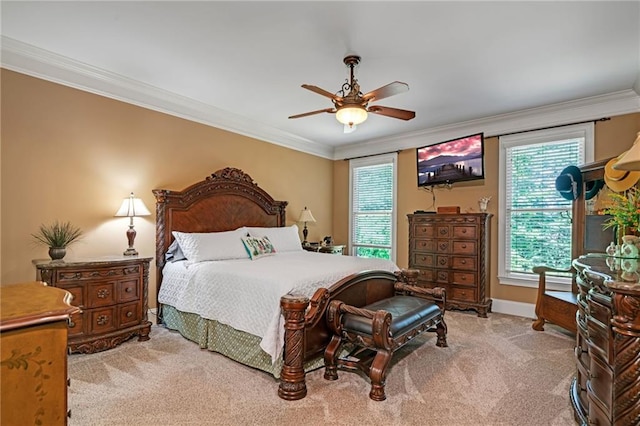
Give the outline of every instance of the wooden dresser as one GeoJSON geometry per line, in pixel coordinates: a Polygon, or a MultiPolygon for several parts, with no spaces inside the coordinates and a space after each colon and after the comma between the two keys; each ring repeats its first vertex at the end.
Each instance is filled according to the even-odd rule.
{"type": "Polygon", "coordinates": [[[418,283],[422,286],[431,288],[439,286],[446,288],[447,309],[475,309],[480,317],[486,317],[491,308],[492,301],[489,296],[489,266],[490,220],[492,215],[488,213],[470,213],[468,214],[409,214],[409,268],[419,270],[418,283]]]}
{"type": "Polygon", "coordinates": [[[578,274],[576,280],[579,286],[576,342],[575,353],[577,367],[576,376],[571,386],[570,395],[576,419],[582,425],[612,425],[619,426],[640,425],[640,275],[638,271],[638,259],[627,260],[609,257],[602,254],[589,254],[580,257],[572,262],[578,274]]]}
{"type": "Polygon", "coordinates": [[[78,308],[71,306],[71,294],[63,290],[46,286],[43,282],[2,285],[0,289],[0,372],[2,393],[0,399],[0,424],[5,425],[65,425],[67,421],[67,326],[70,316],[78,312],[78,308]]]}
{"type": "Polygon", "coordinates": [[[148,319],[148,282],[150,257],[123,257],[118,257],[66,262],[34,261],[37,271],[37,279],[46,282],[52,286],[63,288],[73,295],[72,303],[83,311],[72,316],[69,331],[69,352],[92,353],[112,348],[137,335],[140,341],[149,340],[151,323],[148,319]]]}

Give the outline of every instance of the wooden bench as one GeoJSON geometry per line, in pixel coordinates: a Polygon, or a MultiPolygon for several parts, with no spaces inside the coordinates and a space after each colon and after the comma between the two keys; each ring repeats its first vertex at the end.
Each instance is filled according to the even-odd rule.
{"type": "Polygon", "coordinates": [[[573,271],[572,269],[563,270],[542,266],[533,267],[533,272],[539,274],[539,284],[536,302],[535,311],[537,318],[532,325],[533,330],[544,331],[544,325],[546,321],[557,325],[575,334],[577,330],[576,315],[578,307],[577,295],[578,291],[576,284],[572,283],[571,291],[555,291],[546,289],[546,273],[550,272],[561,273],[569,273],[573,271]]]}
{"type": "Polygon", "coordinates": [[[331,301],[327,313],[327,320],[330,330],[334,333],[324,353],[325,367],[325,379],[334,380],[338,379],[337,369],[360,370],[369,376],[371,383],[370,398],[376,401],[385,400],[385,380],[393,353],[413,338],[425,331],[437,332],[437,346],[447,347],[446,336],[447,328],[443,317],[446,304],[446,291],[442,288],[427,289],[399,282],[394,285],[395,295],[375,302],[360,308],[348,305],[338,300],[331,301]],[[343,345],[350,345],[354,349],[345,357],[339,358],[343,345]]]}

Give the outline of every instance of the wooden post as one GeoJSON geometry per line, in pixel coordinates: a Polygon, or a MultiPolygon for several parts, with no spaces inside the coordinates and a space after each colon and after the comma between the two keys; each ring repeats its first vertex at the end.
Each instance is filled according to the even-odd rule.
{"type": "Polygon", "coordinates": [[[305,312],[309,304],[309,299],[306,297],[290,295],[286,295],[281,298],[281,307],[285,321],[284,364],[282,368],[278,393],[281,398],[287,400],[296,400],[304,398],[307,392],[305,379],[304,364],[304,344],[305,322],[305,312]]]}

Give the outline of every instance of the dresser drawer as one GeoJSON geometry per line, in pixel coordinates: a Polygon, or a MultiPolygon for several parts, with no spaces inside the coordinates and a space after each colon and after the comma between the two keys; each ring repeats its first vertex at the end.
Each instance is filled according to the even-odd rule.
{"type": "Polygon", "coordinates": [[[472,302],[476,301],[476,296],[475,289],[465,288],[451,287],[450,291],[447,295],[447,299],[466,301],[472,302]],[[449,298],[449,294],[451,295],[449,298]]]}
{"type": "Polygon", "coordinates": [[[434,282],[434,273],[433,269],[426,269],[420,268],[422,269],[418,269],[418,281],[425,282],[434,282]]]}
{"type": "Polygon", "coordinates": [[[118,307],[118,313],[119,323],[118,323],[120,327],[124,327],[137,324],[141,318],[140,312],[139,303],[136,302],[132,303],[124,304],[118,307]]]}
{"type": "Polygon", "coordinates": [[[474,271],[477,269],[476,264],[476,259],[473,257],[464,257],[454,256],[451,260],[451,268],[458,270],[467,270],[474,271]]]}
{"type": "Polygon", "coordinates": [[[589,350],[593,355],[596,354],[604,359],[608,361],[610,356],[610,345],[612,342],[612,338],[610,328],[606,325],[601,323],[592,317],[587,317],[587,325],[589,340],[588,339],[589,346],[589,350]]]}
{"type": "Polygon", "coordinates": [[[591,391],[590,395],[590,399],[595,400],[607,414],[610,413],[612,405],[612,384],[613,382],[611,370],[598,359],[599,358],[592,357],[590,365],[590,375],[588,384],[591,391]]]}
{"type": "Polygon", "coordinates": [[[477,239],[477,226],[453,226],[453,237],[457,239],[477,239]]]}
{"type": "Polygon", "coordinates": [[[413,258],[411,263],[411,267],[434,267],[434,255],[430,254],[420,253],[413,253],[413,258]]]}
{"type": "Polygon", "coordinates": [[[74,306],[83,307],[85,306],[84,290],[84,286],[74,285],[61,285],[59,287],[70,292],[72,296],[71,304],[74,306]]]}
{"type": "Polygon", "coordinates": [[[414,225],[414,236],[417,238],[426,237],[430,237],[430,238],[434,237],[435,233],[435,229],[433,225],[429,225],[418,224],[414,225]]]}
{"type": "Polygon", "coordinates": [[[116,306],[96,309],[88,312],[89,326],[88,334],[99,334],[111,331],[117,329],[115,313],[116,315],[116,306]]]}
{"type": "Polygon", "coordinates": [[[589,297],[588,306],[589,315],[597,320],[603,324],[610,324],[611,317],[612,317],[610,308],[602,304],[595,301],[589,297]]]}
{"type": "Polygon", "coordinates": [[[477,252],[476,241],[453,241],[452,246],[452,254],[464,254],[475,255],[477,252]]]}
{"type": "Polygon", "coordinates": [[[90,308],[113,305],[116,301],[116,281],[109,281],[105,282],[99,282],[90,284],[87,289],[88,294],[87,307],[90,308]]]}
{"type": "Polygon", "coordinates": [[[412,243],[412,251],[433,252],[436,250],[436,241],[432,239],[414,239],[412,243]]]}
{"type": "Polygon", "coordinates": [[[77,336],[81,336],[84,332],[84,319],[85,313],[76,313],[71,316],[68,329],[68,337],[71,338],[77,336]]]}
{"type": "Polygon", "coordinates": [[[57,283],[62,283],[74,281],[98,280],[102,278],[107,279],[115,278],[116,279],[126,276],[136,275],[140,274],[140,268],[137,264],[132,266],[108,267],[101,267],[82,269],[72,269],[68,270],[64,269],[56,269],[55,271],[57,283]]]}
{"type": "Polygon", "coordinates": [[[450,275],[452,275],[451,283],[453,284],[467,286],[476,287],[477,284],[476,279],[476,274],[474,273],[458,272],[454,272],[450,275]]]}

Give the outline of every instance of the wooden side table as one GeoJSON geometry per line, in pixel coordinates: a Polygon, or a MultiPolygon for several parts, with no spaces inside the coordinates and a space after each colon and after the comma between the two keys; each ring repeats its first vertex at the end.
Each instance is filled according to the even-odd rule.
{"type": "Polygon", "coordinates": [[[307,251],[325,253],[341,255],[345,254],[344,253],[345,245],[333,245],[323,246],[319,244],[312,244],[308,245],[303,245],[303,249],[307,251]]]}
{"type": "Polygon", "coordinates": [[[135,336],[141,341],[148,340],[152,322],[148,321],[148,282],[150,257],[124,256],[113,257],[64,262],[34,261],[37,270],[36,279],[46,282],[51,286],[63,288],[73,295],[72,303],[83,311],[72,316],[69,328],[69,353],[92,353],[110,349],[135,336]]]}

